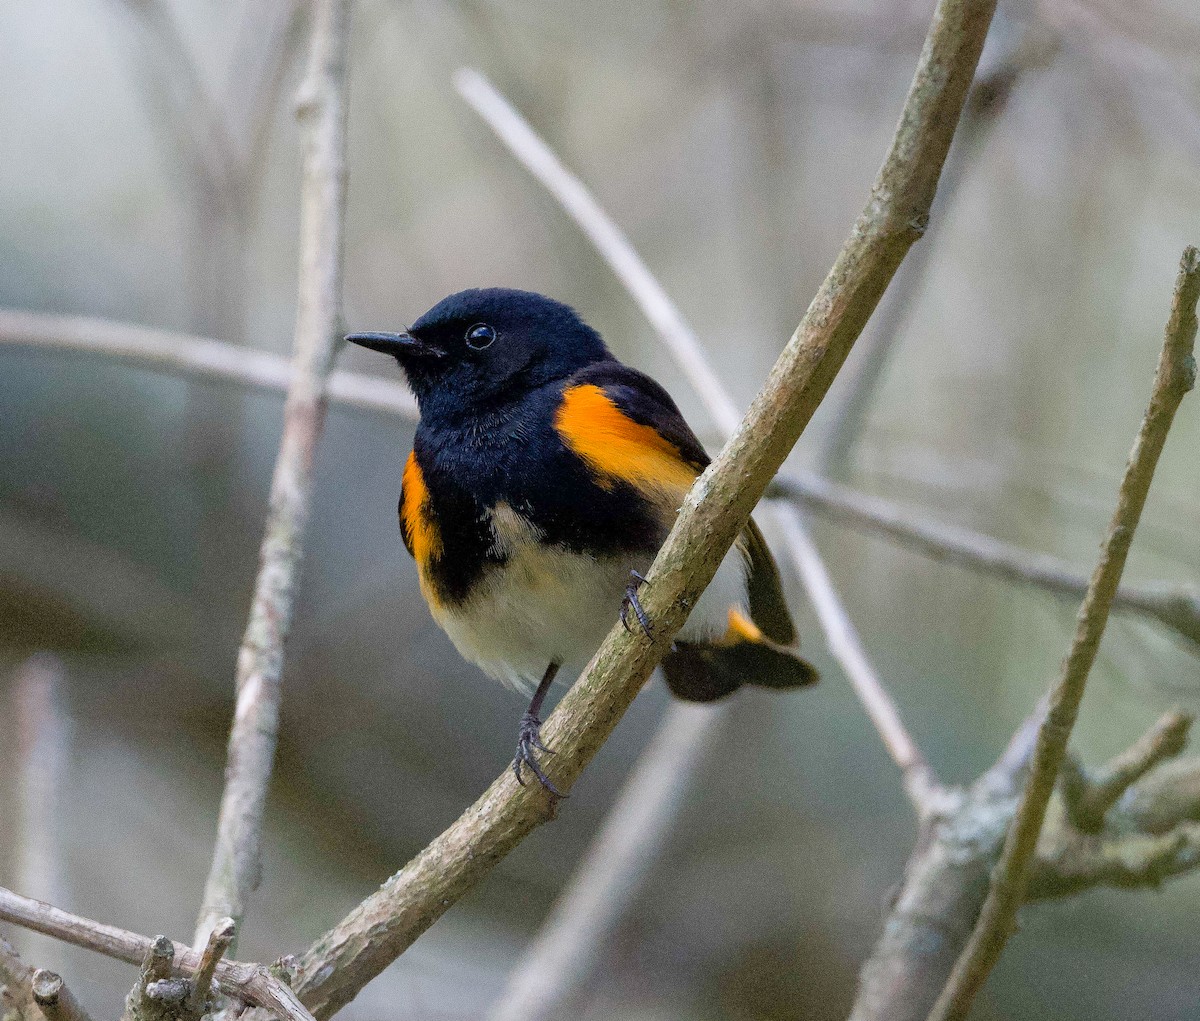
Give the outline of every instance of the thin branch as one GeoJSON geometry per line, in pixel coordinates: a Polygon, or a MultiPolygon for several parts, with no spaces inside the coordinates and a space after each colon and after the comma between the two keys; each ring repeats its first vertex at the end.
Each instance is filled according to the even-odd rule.
{"type": "Polygon", "coordinates": [[[284,646],[294,610],[296,579],[310,510],[315,452],[324,421],[326,380],[331,369],[340,324],[343,222],[345,199],[346,94],[349,0],[323,0],[316,7],[308,75],[298,104],[306,142],[301,205],[300,272],[292,376],[285,406],[283,432],[270,491],[270,506],[249,620],[237,664],[237,696],[214,856],[196,929],[196,944],[202,946],[220,918],[242,919],[248,897],[259,881],[263,811],[276,747],[284,646]]]}
{"type": "Polygon", "coordinates": [[[931,229],[922,245],[907,259],[858,346],[844,399],[838,402],[818,443],[817,465],[823,477],[844,477],[849,457],[860,436],[920,292],[927,279],[933,253],[938,251],[939,225],[945,223],[970,166],[984,146],[1022,75],[1031,67],[1042,66],[1048,59],[1047,50],[1055,44],[1045,38],[1045,30],[1009,18],[1002,7],[996,16],[940,184],[931,229]]]}
{"type": "Polygon", "coordinates": [[[1119,824],[1148,833],[1166,833],[1183,821],[1200,821],[1200,757],[1194,756],[1165,763],[1135,784],[1119,801],[1110,812],[1110,818],[1116,816],[1119,824]]]}
{"type": "Polygon", "coordinates": [[[1097,770],[1087,770],[1069,754],[1063,761],[1060,778],[1060,787],[1069,820],[1074,827],[1084,833],[1099,833],[1103,828],[1109,811],[1131,786],[1167,759],[1175,758],[1185,747],[1188,733],[1193,721],[1192,716],[1176,712],[1166,714],[1137,742],[1097,770]]]}
{"type": "Polygon", "coordinates": [[[1049,712],[1039,731],[1031,769],[998,863],[992,874],[990,891],[973,932],[929,1018],[933,1021],[964,1018],[1009,938],[1026,891],[1031,864],[1051,796],[1133,538],[1168,431],[1182,399],[1195,383],[1196,367],[1192,350],[1197,328],[1196,307],[1200,292],[1200,262],[1196,248],[1187,248],[1183,255],[1150,404],[1142,423],[1118,495],[1118,503],[1087,594],[1080,609],[1075,637],[1051,696],[1049,712]]]}
{"type": "MultiPolygon", "coordinates": [[[[293,371],[288,358],[207,338],[102,319],[0,309],[0,346],[53,351],[65,355],[102,356],[171,376],[231,383],[265,393],[285,393],[293,371]]],[[[1028,550],[976,531],[924,519],[922,513],[807,473],[776,477],[767,491],[774,504],[783,498],[830,517],[835,523],[880,535],[932,559],[1043,589],[1062,598],[1083,598],[1088,581],[1068,560],[1028,550]]],[[[1200,647],[1200,588],[1158,581],[1119,587],[1113,611],[1147,616],[1200,647]]],[[[402,383],[377,376],[338,370],[329,377],[326,394],[332,404],[417,421],[416,400],[402,383]]],[[[684,364],[699,364],[690,357],[684,364]]]]}
{"type": "Polygon", "coordinates": [[[1200,864],[1200,823],[1184,823],[1164,834],[1129,833],[1106,837],[1096,837],[1060,828],[1040,845],[1030,871],[1026,900],[1030,902],[1068,897],[1099,886],[1121,889],[1152,889],[1161,886],[1166,880],[1195,871],[1200,864]]]}
{"type": "Polygon", "coordinates": [[[1198,807],[1194,798],[1200,758],[1177,759],[1185,746],[1191,717],[1170,711],[1140,739],[1101,768],[1089,772],[1068,757],[1064,760],[1058,801],[1052,801],[1047,822],[1039,840],[1027,891],[1027,901],[1066,897],[1099,885],[1122,889],[1155,888],[1168,879],[1200,868],[1200,825],[1195,817],[1198,807]],[[1135,814],[1113,808],[1118,800],[1127,799],[1135,789],[1152,784],[1159,813],[1144,820],[1135,814]],[[1152,824],[1149,830],[1140,827],[1143,820],[1152,824]]]}
{"type": "Polygon", "coordinates": [[[940,799],[940,785],[932,769],[902,723],[898,708],[872,666],[853,623],[839,599],[831,578],[800,516],[792,508],[780,507],[777,517],[792,562],[803,581],[828,642],[830,651],[848,677],[864,709],[901,773],[906,791],[919,817],[923,816],[940,799]]]}
{"type": "MultiPolygon", "coordinates": [[[[477,71],[463,69],[454,76],[459,92],[515,155],[561,204],[626,287],[699,395],[719,431],[727,438],[739,422],[735,402],[713,368],[700,339],[627,238],[578,178],[571,173],[510,103],[477,71]]],[[[829,645],[889,751],[905,777],[909,796],[927,794],[937,782],[903,724],[897,708],[884,689],[868,660],[830,578],[796,514],[787,506],[772,504],[768,508],[790,542],[800,543],[791,554],[828,635],[829,645]]]]}
{"type": "Polygon", "coordinates": [[[32,980],[32,992],[34,1001],[40,1009],[46,1021],[90,1021],[89,1016],[58,974],[50,971],[40,969],[34,973],[32,980]]]}
{"type": "Polygon", "coordinates": [[[600,956],[640,893],[654,865],[660,860],[672,828],[662,820],[673,820],[686,799],[699,766],[729,716],[729,705],[708,708],[674,702],[622,787],[604,823],[535,937],[513,970],[503,990],[487,1015],[488,1021],[544,1021],[569,1015],[564,1009],[601,964],[600,956]]]}
{"type": "Polygon", "coordinates": [[[117,0],[117,6],[126,11],[143,34],[145,42],[145,59],[159,68],[155,76],[162,82],[159,88],[143,90],[160,105],[163,133],[171,135],[184,165],[203,178],[218,195],[225,196],[232,192],[229,176],[235,161],[236,143],[228,126],[220,116],[194,54],[184,38],[170,5],[162,0],[117,0]]]}
{"type": "MultiPolygon", "coordinates": [[[[175,954],[174,944],[166,936],[158,935],[151,943],[142,960],[137,980],[127,995],[121,1021],[161,1021],[164,1010],[161,1000],[162,983],[170,980],[175,954]]],[[[183,986],[175,1000],[179,1000],[186,996],[186,980],[175,980],[183,986]]]]}
{"type": "MultiPolygon", "coordinates": [[[[213,339],[97,318],[51,315],[15,310],[0,309],[0,346],[53,351],[68,355],[96,355],[119,360],[140,368],[177,377],[233,383],[259,392],[286,393],[294,372],[292,361],[282,356],[242,347],[213,339]]],[[[357,409],[391,415],[415,422],[418,414],[415,399],[403,384],[376,376],[340,371],[330,374],[326,390],[328,401],[357,409]]]]}
{"type": "MultiPolygon", "coordinates": [[[[868,495],[814,476],[775,479],[770,490],[847,526],[882,535],[929,558],[999,577],[1014,583],[1035,586],[1063,598],[1083,598],[1089,582],[1071,563],[1056,557],[1031,551],[993,537],[964,528],[925,520],[922,516],[897,504],[868,495]]],[[[1122,585],[1117,592],[1112,609],[1151,617],[1200,647],[1200,590],[1193,586],[1153,582],[1140,585],[1122,585]]]]}
{"type": "MultiPolygon", "coordinates": [[[[0,918],[28,929],[133,965],[142,966],[158,945],[158,957],[170,960],[171,973],[189,975],[198,973],[203,954],[183,944],[168,940],[164,937],[151,938],[67,912],[39,901],[21,896],[7,889],[0,888],[0,918]],[[169,944],[170,954],[165,953],[164,943],[169,944]]],[[[288,986],[261,964],[222,960],[216,964],[214,980],[219,989],[227,995],[274,1012],[290,1021],[313,1021],[312,1017],[288,986]]]]}
{"type": "MultiPolygon", "coordinates": [[[[649,573],[642,604],[655,624],[654,638],[628,633],[616,623],[581,680],[566,694],[545,727],[546,741],[558,751],[547,770],[558,787],[568,790],[628,708],[746,522],[754,506],[816,410],[907,250],[920,236],[993,10],[994,0],[940,0],[893,143],[867,203],[833,267],[734,436],[694,486],[649,573]]],[[[320,1017],[332,1014],[395,958],[549,815],[550,803],[542,790],[519,786],[507,770],[461,818],[322,938],[297,963],[297,990],[320,1017]]]]}
{"type": "Polygon", "coordinates": [[[485,77],[473,69],[463,68],[454,73],[454,83],[461,96],[502,140],[521,164],[555,197],[614,272],[668,348],[700,398],[719,430],[727,436],[736,429],[742,417],[691,327],[624,234],[577,177],[569,171],[504,96],[497,91],[485,77]]]}
{"type": "Polygon", "coordinates": [[[213,977],[218,963],[235,942],[236,924],[232,918],[225,918],[218,921],[211,932],[201,956],[201,960],[193,979],[187,1006],[190,1011],[198,1017],[204,1014],[211,992],[213,977]]]}

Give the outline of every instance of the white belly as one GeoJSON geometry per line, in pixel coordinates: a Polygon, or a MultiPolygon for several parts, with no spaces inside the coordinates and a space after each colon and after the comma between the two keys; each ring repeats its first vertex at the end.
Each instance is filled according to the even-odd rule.
{"type": "MultiPolygon", "coordinates": [[[[508,559],[503,566],[494,569],[474,588],[469,599],[459,605],[435,607],[434,617],[464,657],[513,689],[531,691],[552,661],[561,663],[560,679],[570,683],[585,666],[617,620],[631,569],[645,573],[651,558],[596,558],[538,544],[536,532],[513,512],[504,507],[493,515],[493,530],[508,559]]],[[[678,636],[683,640],[700,641],[720,637],[727,631],[729,607],[746,605],[746,563],[736,547],[726,557],[678,636]]]]}

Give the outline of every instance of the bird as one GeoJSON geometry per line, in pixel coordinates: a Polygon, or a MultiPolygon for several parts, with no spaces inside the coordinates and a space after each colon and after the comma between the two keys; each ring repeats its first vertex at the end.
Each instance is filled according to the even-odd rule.
{"type": "MultiPolygon", "coordinates": [[[[416,562],[419,586],[434,618],[464,658],[531,700],[520,722],[512,769],[522,785],[526,766],[553,797],[563,796],[547,775],[536,753],[554,754],[541,740],[542,706],[561,670],[582,670],[616,621],[653,633],[637,594],[649,566],[672,526],[683,498],[710,459],[667,391],[651,377],[616,360],[599,334],[568,305],[532,291],[492,287],[463,290],[442,299],[403,331],[350,333],[347,342],[395,358],[415,396],[420,414],[412,448],[403,467],[398,512],[403,543],[416,562]]],[[[760,529],[750,519],[661,661],[670,693],[690,702],[715,702],[745,684],[774,689],[804,688],[819,679],[816,669],[796,652],[797,637],[775,562],[760,529]]]]}

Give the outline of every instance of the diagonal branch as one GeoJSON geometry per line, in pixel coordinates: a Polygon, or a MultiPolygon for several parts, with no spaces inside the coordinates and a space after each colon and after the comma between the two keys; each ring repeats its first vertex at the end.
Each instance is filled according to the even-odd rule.
{"type": "Polygon", "coordinates": [[[1194,384],[1196,371],[1193,347],[1197,329],[1196,307],[1200,292],[1200,258],[1195,248],[1187,248],[1183,255],[1150,403],[1136,439],[1118,495],[1117,506],[1087,593],[1079,612],[1076,633],[1059,678],[1051,692],[1048,712],[1038,731],[1032,763],[1015,816],[991,880],[991,888],[973,932],[929,1018],[933,1021],[964,1018],[1009,938],[1026,891],[1032,861],[1050,799],[1133,538],[1168,431],[1182,399],[1194,384]]]}
{"type": "MultiPolygon", "coordinates": [[[[603,827],[534,942],[520,961],[490,1015],[493,1021],[521,1017],[528,1021],[555,1016],[592,971],[596,946],[602,945],[633,901],[639,879],[646,875],[684,801],[680,794],[703,759],[702,746],[716,738],[729,715],[730,704],[708,707],[703,725],[684,707],[673,704],[622,788],[603,827]]],[[[454,77],[461,95],[532,174],[556,198],[626,288],[698,394],[718,429],[727,437],[737,426],[736,404],[710,363],[699,337],[615,221],[504,96],[479,72],[463,68],[454,77]]],[[[905,786],[920,814],[931,798],[937,781],[902,724],[899,713],[874,672],[828,574],[793,507],[776,503],[768,508],[788,541],[793,562],[810,593],[829,644],[905,778],[905,786]]]]}
{"type": "Polygon", "coordinates": [[[299,286],[292,375],[284,411],[284,428],[269,495],[270,506],[249,619],[236,667],[237,697],[214,855],[196,930],[196,946],[202,946],[218,921],[228,915],[238,922],[259,879],[263,813],[276,745],[284,645],[293,615],[296,580],[310,510],[315,452],[324,421],[325,383],[332,366],[341,305],[343,220],[345,199],[346,94],[349,0],[322,0],[315,11],[309,71],[298,105],[306,139],[302,194],[299,286]]]}
{"type": "MultiPolygon", "coordinates": [[[[893,143],[864,209],[830,272],[734,436],[694,486],[648,576],[643,605],[656,626],[653,640],[615,625],[581,680],[569,691],[547,723],[545,738],[558,752],[549,769],[559,789],[569,789],[628,708],[749,517],[751,511],[816,410],[907,250],[920,236],[994,7],[994,0],[940,0],[893,143]]],[[[352,998],[550,814],[544,791],[520,787],[507,770],[460,819],[311,947],[297,963],[297,991],[319,1017],[328,1017],[352,998]]]]}
{"type": "MultiPolygon", "coordinates": [[[[481,74],[464,68],[455,75],[456,88],[526,168],[550,191],[589,239],[637,303],[700,398],[725,439],[739,423],[735,401],[713,368],[700,339],[625,235],[577,177],[571,173],[510,103],[481,74]]],[[[791,558],[815,606],[829,646],[905,778],[905,786],[919,813],[924,796],[937,784],[933,774],[903,724],[899,712],[869,663],[833,583],[796,512],[785,504],[772,501],[768,509],[788,541],[791,558]]]]}

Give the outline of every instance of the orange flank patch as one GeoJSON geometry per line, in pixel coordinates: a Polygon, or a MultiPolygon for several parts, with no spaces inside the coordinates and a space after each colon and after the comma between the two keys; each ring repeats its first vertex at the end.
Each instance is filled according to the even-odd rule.
{"type": "Polygon", "coordinates": [[[429,500],[429,493],[414,451],[408,457],[403,474],[400,514],[401,524],[408,547],[417,563],[424,588],[424,574],[430,560],[441,555],[443,548],[440,532],[432,515],[429,500]]]}
{"type": "Polygon", "coordinates": [[[740,642],[763,643],[766,639],[760,629],[746,616],[735,607],[731,607],[728,612],[729,629],[720,644],[725,645],[731,645],[740,642]]]}
{"type": "Polygon", "coordinates": [[[553,422],[564,443],[596,473],[598,482],[608,488],[615,479],[639,489],[677,496],[689,490],[699,472],[684,460],[678,448],[650,427],[636,422],[625,415],[599,386],[584,384],[567,389],[553,422]]]}

